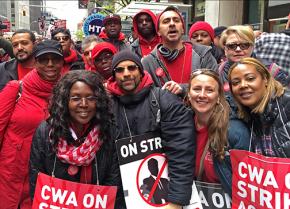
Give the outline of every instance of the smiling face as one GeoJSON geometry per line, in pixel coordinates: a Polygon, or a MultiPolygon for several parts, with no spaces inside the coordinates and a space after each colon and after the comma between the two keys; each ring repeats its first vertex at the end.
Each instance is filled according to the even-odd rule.
{"type": "Polygon", "coordinates": [[[68,108],[69,108],[70,117],[75,126],[78,130],[82,130],[83,126],[87,124],[95,117],[96,113],[96,102],[95,95],[92,89],[85,83],[81,81],[76,81],[72,86],[70,90],[70,96],[68,108]]]}
{"type": "Polygon", "coordinates": [[[44,80],[52,82],[57,80],[60,76],[61,70],[63,66],[64,62],[64,61],[63,57],[53,53],[49,53],[41,55],[40,56],[36,58],[35,67],[40,77],[44,80]]]}
{"type": "Polygon", "coordinates": [[[174,11],[166,11],[161,15],[159,23],[158,35],[162,37],[162,40],[164,43],[177,42],[181,41],[182,37],[183,33],[184,35],[183,23],[180,16],[174,11]]]}
{"type": "Polygon", "coordinates": [[[262,75],[256,70],[255,66],[247,64],[239,64],[232,70],[230,76],[230,80],[232,91],[233,94],[236,100],[244,106],[251,108],[249,109],[254,109],[259,103],[262,99],[266,91],[267,79],[262,77],[262,75]]]}
{"type": "Polygon", "coordinates": [[[241,47],[239,46],[235,49],[231,49],[227,47],[227,45],[249,43],[248,41],[243,39],[236,34],[234,33],[233,33],[229,35],[226,41],[224,51],[225,49],[225,54],[228,59],[233,62],[238,62],[243,58],[250,57],[253,51],[253,45],[250,45],[249,48],[245,49],[241,49],[241,47]]]}
{"type": "Polygon", "coordinates": [[[135,63],[135,62],[129,60],[127,61],[123,61],[119,63],[115,69],[123,69],[121,70],[115,70],[115,79],[118,85],[124,92],[129,93],[133,93],[136,89],[141,81],[142,76],[140,71],[138,67],[135,63]]]}
{"type": "Polygon", "coordinates": [[[13,49],[13,54],[14,54],[16,59],[20,62],[24,62],[31,58],[32,56],[34,44],[32,41],[29,33],[17,33],[19,34],[15,34],[12,38],[11,41],[13,49]]]}
{"type": "Polygon", "coordinates": [[[189,101],[191,105],[192,108],[198,117],[200,117],[209,118],[214,108],[217,103],[219,96],[218,89],[218,83],[215,79],[208,75],[202,74],[195,76],[191,81],[190,86],[190,88],[188,94],[189,101]]]}

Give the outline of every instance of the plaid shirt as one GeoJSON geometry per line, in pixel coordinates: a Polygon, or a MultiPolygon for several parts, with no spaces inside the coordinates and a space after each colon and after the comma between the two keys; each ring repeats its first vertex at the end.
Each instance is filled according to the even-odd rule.
{"type": "Polygon", "coordinates": [[[264,59],[277,64],[284,70],[290,73],[290,37],[285,34],[281,33],[267,33],[269,34],[264,34],[262,35],[256,40],[255,47],[254,51],[257,57],[257,58],[264,59]]]}

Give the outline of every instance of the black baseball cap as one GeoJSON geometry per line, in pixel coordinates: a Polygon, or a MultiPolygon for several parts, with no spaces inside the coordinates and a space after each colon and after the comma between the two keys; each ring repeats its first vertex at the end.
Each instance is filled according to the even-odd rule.
{"type": "Polygon", "coordinates": [[[53,40],[46,40],[37,44],[34,49],[34,54],[35,58],[40,56],[44,54],[51,53],[56,54],[63,57],[62,48],[61,44],[57,41],[53,40]]]}

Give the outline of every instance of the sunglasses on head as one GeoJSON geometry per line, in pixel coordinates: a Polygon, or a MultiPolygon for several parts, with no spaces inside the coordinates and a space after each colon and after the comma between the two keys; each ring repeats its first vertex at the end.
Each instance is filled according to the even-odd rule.
{"type": "Polygon", "coordinates": [[[70,39],[69,36],[56,36],[55,35],[54,40],[59,41],[63,40],[64,41],[68,41],[70,39]]]}
{"type": "Polygon", "coordinates": [[[244,43],[233,43],[227,44],[225,45],[227,49],[232,50],[236,50],[238,46],[241,50],[245,50],[249,48],[252,44],[248,42],[244,43]]]}
{"type": "Polygon", "coordinates": [[[125,69],[128,69],[128,71],[134,71],[139,68],[137,65],[129,65],[126,67],[117,67],[113,70],[115,71],[113,72],[120,73],[124,72],[125,69]]]}

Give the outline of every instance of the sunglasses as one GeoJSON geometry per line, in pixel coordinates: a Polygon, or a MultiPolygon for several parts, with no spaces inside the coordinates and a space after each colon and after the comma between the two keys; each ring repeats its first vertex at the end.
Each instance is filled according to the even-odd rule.
{"type": "Polygon", "coordinates": [[[129,69],[127,70],[132,72],[139,68],[137,65],[129,65],[126,67],[118,67],[114,68],[114,72],[119,73],[123,73],[125,69],[129,69]]]}
{"type": "Polygon", "coordinates": [[[232,50],[236,50],[238,46],[241,50],[245,50],[249,48],[252,44],[248,42],[245,43],[241,43],[237,44],[239,43],[235,43],[227,44],[225,45],[227,49],[232,50]]]}
{"type": "Polygon", "coordinates": [[[54,65],[61,63],[63,61],[63,57],[59,56],[55,56],[51,57],[42,56],[38,58],[36,58],[37,62],[41,64],[42,65],[47,65],[49,62],[50,59],[52,63],[54,65]]]}
{"type": "Polygon", "coordinates": [[[55,35],[54,40],[59,41],[64,40],[62,41],[67,41],[71,38],[68,36],[56,36],[55,35]]]}

